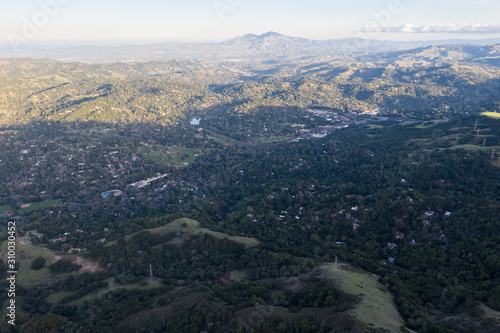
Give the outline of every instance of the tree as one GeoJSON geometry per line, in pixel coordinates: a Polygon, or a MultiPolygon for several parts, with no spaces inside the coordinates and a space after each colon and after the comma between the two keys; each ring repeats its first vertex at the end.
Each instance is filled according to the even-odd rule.
{"type": "Polygon", "coordinates": [[[25,324],[21,326],[21,332],[26,333],[56,333],[63,332],[64,328],[68,321],[69,320],[65,317],[49,313],[50,314],[36,316],[30,320],[25,324]]]}
{"type": "Polygon", "coordinates": [[[37,257],[33,262],[31,266],[31,269],[35,270],[39,270],[43,268],[46,262],[46,260],[42,257],[37,257]]]}

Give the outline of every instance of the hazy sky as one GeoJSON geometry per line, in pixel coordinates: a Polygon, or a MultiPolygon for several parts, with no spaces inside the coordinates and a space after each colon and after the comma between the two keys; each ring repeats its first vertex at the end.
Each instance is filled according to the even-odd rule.
{"type": "Polygon", "coordinates": [[[475,1],[455,0],[254,0],[136,0],[34,0],[12,1],[0,1],[2,10],[0,14],[0,40],[4,46],[12,40],[19,45],[26,45],[49,41],[82,41],[90,43],[99,40],[118,40],[127,41],[150,40],[162,41],[179,40],[223,40],[250,33],[260,33],[274,31],[288,35],[318,39],[350,38],[356,37],[397,40],[422,40],[456,38],[477,38],[500,37],[500,2],[496,0],[475,1]]]}

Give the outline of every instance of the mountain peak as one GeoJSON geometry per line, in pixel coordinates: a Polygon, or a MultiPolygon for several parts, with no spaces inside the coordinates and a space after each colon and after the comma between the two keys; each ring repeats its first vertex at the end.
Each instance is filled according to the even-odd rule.
{"type": "Polygon", "coordinates": [[[244,45],[250,44],[261,43],[266,42],[283,39],[283,40],[294,39],[292,38],[276,32],[271,31],[260,35],[254,34],[245,34],[247,35],[237,37],[228,41],[221,43],[224,45],[234,45],[243,43],[244,45]]]}
{"type": "Polygon", "coordinates": [[[258,35],[251,33],[250,34],[246,34],[240,37],[236,37],[236,38],[245,39],[253,39],[257,37],[258,37],[258,35]]]}
{"type": "Polygon", "coordinates": [[[285,37],[285,35],[275,32],[271,31],[260,35],[259,35],[251,33],[240,37],[236,37],[235,39],[246,40],[254,40],[263,39],[271,37],[285,37]]]}
{"type": "Polygon", "coordinates": [[[274,37],[281,37],[285,36],[281,34],[276,32],[271,31],[260,35],[259,37],[261,38],[274,37]]]}

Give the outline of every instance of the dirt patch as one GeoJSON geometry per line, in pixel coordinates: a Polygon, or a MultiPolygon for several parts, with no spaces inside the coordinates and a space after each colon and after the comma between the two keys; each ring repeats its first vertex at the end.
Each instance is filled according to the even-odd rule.
{"type": "Polygon", "coordinates": [[[22,244],[23,245],[32,247],[33,246],[31,242],[29,242],[26,240],[19,240],[19,244],[22,244]]]}
{"type": "Polygon", "coordinates": [[[77,257],[74,263],[79,265],[83,267],[80,270],[80,272],[84,272],[101,273],[106,271],[106,269],[102,267],[97,263],[91,260],[82,258],[83,257],[77,257]]]}

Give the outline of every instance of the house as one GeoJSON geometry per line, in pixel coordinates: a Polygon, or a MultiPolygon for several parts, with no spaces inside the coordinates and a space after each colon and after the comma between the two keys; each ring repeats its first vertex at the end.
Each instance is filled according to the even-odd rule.
{"type": "Polygon", "coordinates": [[[396,238],[399,239],[403,239],[405,235],[404,233],[397,231],[396,234],[396,238]]]}
{"type": "Polygon", "coordinates": [[[0,218],[7,218],[11,216],[12,214],[12,210],[11,210],[4,212],[4,214],[2,214],[1,213],[0,218]]]}
{"type": "Polygon", "coordinates": [[[388,259],[388,261],[392,264],[396,263],[395,262],[395,259],[391,257],[391,258],[388,259]]]}
{"type": "Polygon", "coordinates": [[[446,238],[444,234],[440,234],[439,236],[434,236],[434,239],[437,240],[445,241],[447,244],[447,242],[446,238]]]}
{"type": "Polygon", "coordinates": [[[396,248],[398,246],[394,243],[387,243],[387,246],[392,250],[396,248]]]}
{"type": "Polygon", "coordinates": [[[424,215],[425,213],[425,215],[431,217],[429,216],[433,216],[435,212],[433,211],[425,211],[424,215]]]}
{"type": "Polygon", "coordinates": [[[273,193],[269,195],[268,194],[268,199],[272,200],[276,200],[280,198],[280,193],[276,192],[273,193]]]}
{"type": "Polygon", "coordinates": [[[450,212],[446,211],[445,214],[446,217],[450,217],[452,214],[452,212],[450,212]]]}

